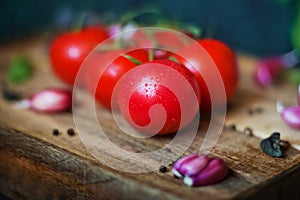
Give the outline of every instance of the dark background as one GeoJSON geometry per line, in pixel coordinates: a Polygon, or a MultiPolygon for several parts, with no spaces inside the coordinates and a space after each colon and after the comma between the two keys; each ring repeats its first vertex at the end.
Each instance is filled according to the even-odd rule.
{"type": "Polygon", "coordinates": [[[161,9],[166,17],[170,18],[179,19],[183,22],[194,23],[198,25],[204,30],[209,30],[213,32],[213,37],[224,41],[236,50],[260,56],[275,55],[291,50],[291,44],[289,36],[291,28],[296,12],[295,0],[284,4],[278,2],[279,0],[209,0],[154,0],[150,1],[134,0],[119,1],[113,0],[109,1],[99,0],[83,0],[79,1],[51,0],[40,1],[32,0],[0,0],[0,42],[11,40],[17,37],[23,37],[43,31],[52,30],[57,27],[57,13],[63,11],[67,11],[66,15],[78,12],[87,11],[91,11],[104,18],[110,13],[114,13],[115,16],[119,16],[126,12],[134,10],[138,10],[148,5],[153,5],[161,9]]]}

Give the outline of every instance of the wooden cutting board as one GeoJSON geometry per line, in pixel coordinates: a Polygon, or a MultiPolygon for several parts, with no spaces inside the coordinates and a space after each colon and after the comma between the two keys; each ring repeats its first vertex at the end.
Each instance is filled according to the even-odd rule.
{"type": "MultiPolygon", "coordinates": [[[[293,130],[283,124],[276,112],[275,105],[277,99],[293,105],[296,101],[297,87],[284,83],[276,85],[268,90],[259,89],[252,82],[251,75],[255,59],[248,56],[240,56],[239,60],[241,77],[238,91],[228,111],[224,129],[217,143],[208,155],[222,157],[228,164],[231,171],[225,180],[215,185],[195,188],[190,188],[184,185],[181,180],[174,178],[170,171],[162,173],[157,170],[147,173],[127,173],[112,169],[101,163],[90,154],[82,143],[77,132],[74,136],[70,136],[65,132],[69,128],[75,128],[72,113],[49,115],[33,112],[29,110],[15,110],[12,103],[0,98],[0,192],[10,197],[20,199],[200,199],[220,199],[295,198],[300,195],[297,185],[300,179],[300,154],[295,148],[299,149],[300,142],[296,136],[299,132],[293,130]],[[259,147],[260,139],[268,136],[275,131],[280,131],[284,140],[289,140],[292,145],[285,149],[283,158],[274,158],[262,153],[259,147]],[[60,129],[60,133],[57,137],[51,133],[54,128],[60,129]],[[251,131],[254,135],[245,134],[243,130],[251,131]],[[237,129],[231,129],[233,124],[237,129]]],[[[67,87],[55,77],[50,69],[47,53],[47,35],[7,44],[3,44],[0,49],[0,56],[1,86],[18,92],[25,96],[49,87],[67,87]],[[6,85],[5,74],[10,60],[18,54],[24,54],[29,57],[35,68],[34,78],[27,83],[20,86],[6,85]]],[[[160,148],[171,140],[173,136],[151,138],[146,140],[137,140],[125,135],[116,128],[108,112],[97,106],[102,114],[102,124],[110,140],[127,151],[136,152],[142,152],[160,148]]],[[[203,121],[194,142],[185,154],[199,151],[207,122],[203,121]]],[[[111,155],[107,154],[102,158],[107,162],[115,162],[111,155]]],[[[128,159],[128,167],[133,163],[128,159]]],[[[171,165],[167,167],[171,169],[171,165]]]]}

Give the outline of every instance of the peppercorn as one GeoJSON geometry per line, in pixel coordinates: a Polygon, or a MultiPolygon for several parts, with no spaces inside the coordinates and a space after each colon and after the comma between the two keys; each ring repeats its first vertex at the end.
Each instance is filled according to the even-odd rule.
{"type": "Polygon", "coordinates": [[[22,97],[21,96],[19,93],[15,92],[5,89],[2,90],[2,95],[5,100],[10,101],[17,101],[21,100],[22,97]]]}
{"type": "Polygon", "coordinates": [[[162,164],[159,168],[159,171],[162,173],[164,173],[168,171],[167,167],[163,165],[162,164]]]}
{"type": "Polygon", "coordinates": [[[57,136],[58,134],[59,136],[59,130],[57,129],[53,129],[53,135],[57,136]]]}
{"type": "Polygon", "coordinates": [[[69,128],[67,131],[68,135],[71,136],[75,135],[75,132],[73,128],[69,128]]]}

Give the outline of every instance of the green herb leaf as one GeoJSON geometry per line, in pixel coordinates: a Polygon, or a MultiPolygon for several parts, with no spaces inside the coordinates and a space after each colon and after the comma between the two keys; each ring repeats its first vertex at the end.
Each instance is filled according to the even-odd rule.
{"type": "Polygon", "coordinates": [[[25,57],[17,57],[11,61],[7,74],[7,77],[10,82],[15,84],[19,84],[23,83],[31,78],[33,74],[33,69],[31,64],[29,60],[25,57]]]}

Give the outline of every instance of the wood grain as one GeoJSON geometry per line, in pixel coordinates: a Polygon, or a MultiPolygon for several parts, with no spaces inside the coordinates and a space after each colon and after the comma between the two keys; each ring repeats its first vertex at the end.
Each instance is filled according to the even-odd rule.
{"type": "Polygon", "coordinates": [[[235,97],[231,103],[231,108],[227,115],[225,124],[227,127],[234,125],[238,131],[243,132],[246,130],[250,130],[254,135],[260,138],[265,138],[274,132],[281,132],[281,139],[286,140],[296,149],[300,150],[300,132],[289,127],[282,121],[276,109],[276,102],[280,101],[287,105],[297,105],[297,86],[286,82],[280,82],[271,86],[269,89],[262,89],[255,84],[252,77],[254,66],[256,61],[254,59],[250,59],[246,57],[241,57],[239,61],[241,67],[241,78],[238,91],[235,97]]]}
{"type": "MultiPolygon", "coordinates": [[[[247,57],[240,57],[241,73],[240,88],[227,114],[226,125],[217,143],[208,155],[222,157],[228,164],[231,171],[225,180],[212,186],[193,188],[186,187],[181,180],[174,178],[170,171],[162,173],[157,170],[147,173],[126,173],[109,168],[90,154],[82,143],[77,132],[74,136],[68,136],[65,131],[71,127],[76,129],[73,118],[72,113],[49,115],[33,112],[29,110],[17,110],[13,109],[13,103],[0,98],[0,192],[17,199],[197,199],[201,196],[201,199],[247,199],[267,198],[278,199],[284,197],[296,198],[299,193],[295,186],[300,179],[300,153],[295,149],[291,147],[284,150],[284,158],[273,158],[261,152],[259,146],[260,138],[241,133],[245,127],[251,128],[256,136],[263,137],[270,135],[271,131],[280,130],[284,139],[292,140],[291,145],[297,146],[300,142],[292,137],[295,133],[283,124],[273,110],[273,105],[277,98],[292,104],[295,87],[290,85],[275,86],[266,92],[258,89],[251,81],[250,75],[255,59],[247,57]],[[54,128],[60,129],[60,133],[57,137],[51,133],[54,128]],[[232,124],[236,125],[237,130],[229,129],[232,124]],[[258,107],[262,107],[263,111],[257,112],[258,107]],[[257,110],[249,115],[249,110],[257,110]]],[[[54,76],[49,67],[45,37],[43,36],[0,47],[0,80],[5,83],[0,86],[19,92],[23,95],[27,96],[38,90],[50,87],[69,87],[62,83],[54,76]],[[5,73],[10,59],[21,53],[25,54],[33,61],[35,68],[35,74],[32,80],[25,84],[20,86],[11,85],[5,82],[5,73]]],[[[120,147],[131,152],[145,152],[160,148],[169,142],[174,136],[156,137],[145,140],[130,137],[122,133],[113,122],[110,113],[97,105],[97,110],[104,120],[102,124],[110,140],[120,147]]],[[[208,122],[203,121],[194,142],[184,154],[188,154],[199,151],[208,122]]],[[[116,162],[112,155],[106,154],[104,158],[106,162],[116,162]]],[[[85,113],[83,119],[89,129],[89,113],[85,113]]],[[[133,162],[128,160],[128,167],[133,162]]],[[[99,153],[106,153],[99,149],[99,153]]],[[[157,157],[156,162],[161,162],[157,157]]]]}

